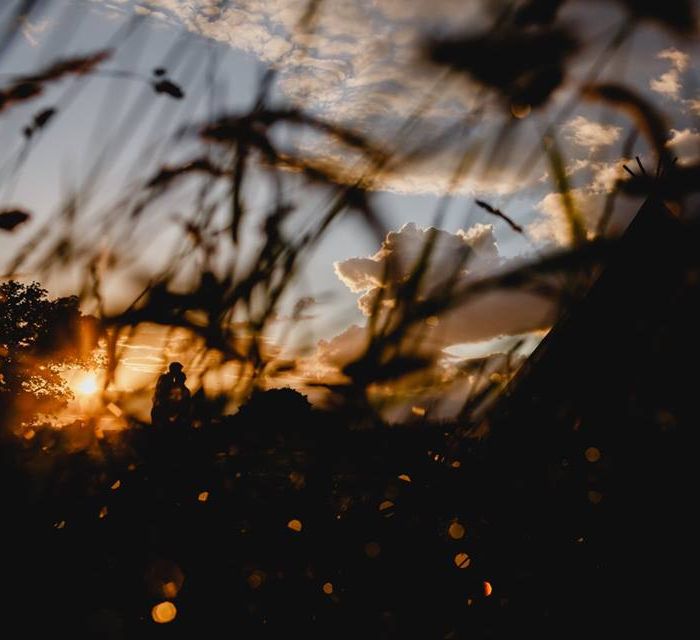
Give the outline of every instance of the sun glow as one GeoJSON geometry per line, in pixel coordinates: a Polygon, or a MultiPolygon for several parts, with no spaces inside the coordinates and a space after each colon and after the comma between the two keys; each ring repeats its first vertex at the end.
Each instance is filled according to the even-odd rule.
{"type": "Polygon", "coordinates": [[[94,372],[89,372],[76,383],[75,389],[78,394],[82,396],[91,396],[96,394],[99,390],[99,386],[97,376],[94,372]]]}

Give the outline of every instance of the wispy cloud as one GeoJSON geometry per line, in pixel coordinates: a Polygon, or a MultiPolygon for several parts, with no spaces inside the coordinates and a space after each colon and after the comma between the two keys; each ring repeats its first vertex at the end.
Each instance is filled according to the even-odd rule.
{"type": "MultiPolygon", "coordinates": [[[[452,29],[464,24],[476,29],[484,12],[483,3],[466,3],[461,0],[439,0],[441,10],[436,13],[434,5],[393,0],[324,0],[310,32],[299,28],[309,0],[239,0],[235,2],[215,2],[207,0],[144,0],[123,5],[248,53],[277,71],[276,86],[288,101],[328,120],[361,131],[397,155],[397,145],[405,151],[426,150],[430,142],[455,125],[469,125],[469,135],[452,136],[448,145],[441,145],[439,157],[421,158],[379,175],[370,169],[374,182],[370,188],[403,193],[512,193],[523,181],[514,179],[514,167],[501,162],[491,167],[474,167],[455,183],[451,177],[465,156],[479,156],[494,137],[494,114],[473,115],[477,100],[474,88],[465,78],[447,77],[421,59],[421,42],[440,16],[449,16],[452,29]]],[[[297,148],[320,163],[344,166],[344,179],[353,184],[367,173],[367,167],[346,156],[348,151],[324,140],[306,137],[297,148]]]]}
{"type": "Polygon", "coordinates": [[[33,22],[26,18],[24,18],[21,27],[21,32],[26,41],[33,47],[39,46],[40,37],[48,30],[51,25],[51,21],[49,19],[45,19],[35,22],[33,22]]]}

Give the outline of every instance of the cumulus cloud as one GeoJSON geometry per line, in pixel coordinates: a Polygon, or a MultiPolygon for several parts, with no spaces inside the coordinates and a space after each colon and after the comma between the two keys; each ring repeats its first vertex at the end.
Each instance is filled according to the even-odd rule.
{"type": "Polygon", "coordinates": [[[693,99],[686,101],[686,105],[692,114],[696,115],[700,115],[700,99],[693,99]]]}
{"type": "MultiPolygon", "coordinates": [[[[363,294],[357,303],[366,316],[372,312],[377,295],[382,291],[384,305],[391,308],[396,285],[405,280],[413,270],[429,237],[434,236],[434,249],[423,279],[424,285],[420,293],[427,297],[444,287],[451,278],[456,277],[457,286],[461,287],[478,278],[508,266],[500,256],[491,225],[478,224],[466,231],[461,230],[453,234],[446,231],[420,228],[413,224],[407,224],[399,230],[388,234],[377,253],[367,258],[355,258],[336,263],[335,268],[339,277],[352,291],[363,294]]],[[[543,328],[547,325],[552,312],[552,305],[538,296],[522,291],[498,291],[482,293],[416,329],[415,337],[429,353],[455,344],[485,341],[501,335],[512,335],[543,328]]]]}
{"type": "Polygon", "coordinates": [[[626,176],[623,166],[627,160],[622,160],[613,162],[603,162],[593,163],[591,167],[593,174],[592,180],[587,189],[590,195],[606,195],[612,192],[618,182],[626,176]]]}
{"type": "Polygon", "coordinates": [[[688,164],[697,161],[700,156],[700,132],[694,129],[687,128],[682,130],[672,129],[670,138],[667,143],[668,148],[672,150],[678,156],[680,164],[688,164]]]}
{"type": "Polygon", "coordinates": [[[690,56],[676,48],[668,48],[660,52],[656,57],[660,59],[669,61],[673,67],[670,70],[664,73],[658,78],[650,80],[650,88],[654,91],[675,100],[679,98],[682,87],[681,78],[681,74],[687,70],[690,62],[690,56]]]}
{"type": "Polygon", "coordinates": [[[675,68],[659,76],[659,78],[650,80],[650,88],[654,91],[676,100],[680,95],[681,87],[680,77],[678,72],[675,68]]]}
{"type": "Polygon", "coordinates": [[[684,72],[688,69],[690,62],[690,56],[686,53],[681,51],[674,47],[671,47],[660,52],[657,57],[663,60],[667,60],[671,62],[674,68],[680,72],[684,72]]]}
{"type": "Polygon", "coordinates": [[[619,140],[622,132],[622,128],[617,126],[605,125],[590,120],[583,116],[577,116],[565,124],[563,128],[565,136],[578,146],[587,148],[594,151],[601,147],[613,144],[619,140]]]}
{"type": "MultiPolygon", "coordinates": [[[[556,192],[546,195],[535,207],[542,215],[527,227],[527,231],[530,237],[538,243],[562,246],[568,244],[571,239],[571,229],[566,210],[563,197],[561,193],[556,192]]],[[[578,216],[585,223],[590,223],[600,213],[600,206],[599,199],[587,188],[575,188],[569,192],[578,216]]]]}
{"type": "MultiPolygon", "coordinates": [[[[433,418],[451,418],[460,411],[469,392],[478,389],[490,372],[501,371],[517,365],[521,357],[504,356],[525,336],[537,336],[533,344],[539,341],[553,320],[556,309],[552,301],[521,290],[493,290],[475,296],[452,308],[418,323],[408,330],[401,344],[402,354],[426,357],[432,364],[425,369],[385,383],[372,385],[368,390],[370,400],[388,421],[401,421],[411,417],[414,406],[433,418]],[[485,366],[486,376],[475,372],[485,366]],[[455,347],[457,351],[449,352],[448,347],[455,347]],[[474,352],[467,354],[469,344],[474,352]]],[[[479,224],[467,230],[451,233],[441,230],[425,229],[410,224],[388,234],[377,252],[370,256],[350,259],[336,263],[336,274],[354,292],[362,295],[357,302],[364,313],[369,314],[373,308],[366,302],[382,289],[391,308],[396,286],[410,274],[429,237],[434,239],[434,257],[426,271],[420,295],[427,296],[441,288],[457,265],[457,287],[464,287],[476,279],[516,264],[501,257],[490,225],[479,224]],[[464,263],[465,254],[472,258],[464,263]]],[[[330,398],[320,391],[318,385],[342,384],[348,380],[343,373],[344,367],[362,357],[370,340],[369,328],[353,324],[332,339],[319,341],[313,354],[299,360],[295,379],[286,381],[306,393],[313,393],[314,401],[322,404],[330,398]]]]}
{"type": "MultiPolygon", "coordinates": [[[[433,364],[425,369],[368,388],[369,399],[388,421],[401,421],[411,418],[416,407],[434,419],[453,417],[462,409],[467,395],[480,387],[491,372],[511,370],[522,361],[522,355],[503,355],[521,343],[524,334],[537,337],[528,349],[528,354],[552,323],[556,305],[542,297],[519,290],[492,290],[469,299],[455,307],[418,323],[408,330],[401,345],[402,354],[426,357],[433,364]],[[472,345],[473,355],[466,354],[467,345],[472,345]],[[486,376],[475,372],[485,366],[486,376]],[[457,351],[449,352],[448,347],[455,347],[457,351]]],[[[366,315],[372,310],[367,301],[383,289],[390,308],[395,287],[410,274],[429,237],[434,241],[433,257],[424,276],[423,297],[436,292],[456,268],[457,286],[464,287],[472,281],[515,264],[501,258],[491,225],[478,224],[465,231],[451,233],[441,230],[419,228],[413,223],[388,234],[375,254],[339,262],[335,265],[338,276],[351,291],[362,295],[357,303],[366,315]]],[[[294,378],[285,380],[323,405],[330,397],[319,385],[343,384],[348,380],[342,369],[363,355],[370,340],[369,327],[352,325],[331,339],[319,341],[313,353],[297,360],[298,367],[294,378]]]]}
{"type": "MultiPolygon", "coordinates": [[[[336,274],[349,289],[356,293],[366,293],[359,299],[359,306],[365,315],[369,315],[376,294],[382,289],[388,289],[391,285],[406,280],[418,264],[430,233],[434,234],[434,250],[425,275],[425,281],[429,283],[425,295],[444,285],[454,275],[455,265],[467,264],[471,274],[492,270],[499,266],[500,260],[491,225],[477,225],[465,232],[461,230],[454,234],[438,230],[424,230],[409,222],[398,231],[389,233],[376,253],[368,258],[354,258],[335,263],[336,274]]],[[[384,303],[391,304],[391,296],[384,303]]]]}
{"type": "MultiPolygon", "coordinates": [[[[625,179],[627,175],[623,167],[630,159],[611,161],[576,160],[567,165],[566,172],[568,176],[577,175],[576,184],[581,185],[571,189],[569,193],[580,221],[590,233],[594,231],[604,208],[605,197],[614,191],[619,181],[625,179]]],[[[562,246],[567,245],[571,239],[571,230],[562,196],[558,191],[545,195],[534,207],[539,212],[539,216],[527,226],[526,230],[531,240],[547,245],[562,246]]]]}

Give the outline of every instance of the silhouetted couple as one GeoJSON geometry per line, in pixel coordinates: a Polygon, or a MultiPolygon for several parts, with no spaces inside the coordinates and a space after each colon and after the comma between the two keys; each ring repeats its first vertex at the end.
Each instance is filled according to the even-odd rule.
{"type": "Polygon", "coordinates": [[[191,418],[191,395],[185,384],[186,377],[183,371],[183,366],[178,361],[169,365],[169,370],[159,377],[155,390],[151,414],[152,426],[157,427],[177,426],[182,427],[188,426],[191,418]]]}

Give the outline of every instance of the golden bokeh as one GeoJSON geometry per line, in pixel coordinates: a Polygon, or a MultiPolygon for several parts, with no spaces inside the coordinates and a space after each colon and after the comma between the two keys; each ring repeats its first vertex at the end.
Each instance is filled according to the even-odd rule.
{"type": "Polygon", "coordinates": [[[488,581],[484,581],[483,584],[484,594],[486,597],[490,597],[493,593],[493,589],[492,584],[488,581]]]}
{"type": "Polygon", "coordinates": [[[460,569],[465,569],[469,567],[471,563],[471,559],[468,554],[464,552],[460,552],[455,555],[454,560],[455,566],[460,569]]]}
{"type": "Polygon", "coordinates": [[[328,595],[332,595],[334,591],[333,583],[327,582],[323,584],[322,589],[324,594],[328,595]]]}
{"type": "Polygon", "coordinates": [[[179,590],[177,583],[173,581],[169,581],[164,583],[162,589],[163,595],[167,598],[175,598],[179,590]]]}
{"type": "Polygon", "coordinates": [[[602,455],[599,449],[595,447],[588,447],[585,452],[585,456],[586,460],[590,463],[596,463],[601,459],[602,455]]]}
{"type": "Polygon", "coordinates": [[[456,521],[451,523],[448,529],[448,535],[454,540],[459,540],[465,537],[466,531],[465,527],[459,522],[456,521]]]}
{"type": "Polygon", "coordinates": [[[591,503],[595,505],[599,504],[602,500],[603,498],[603,494],[598,491],[592,490],[588,492],[588,498],[591,503]]]}
{"type": "Polygon", "coordinates": [[[291,530],[297,532],[301,532],[303,528],[303,525],[301,521],[297,519],[292,519],[287,523],[287,527],[291,530]]]}
{"type": "Polygon", "coordinates": [[[265,581],[266,575],[263,571],[255,570],[248,576],[247,581],[248,584],[251,589],[255,590],[261,587],[265,581]]]}
{"type": "Polygon", "coordinates": [[[380,513],[381,512],[385,512],[389,511],[393,509],[395,505],[391,500],[386,500],[382,502],[381,502],[379,506],[380,513]]]}
{"type": "Polygon", "coordinates": [[[203,491],[198,494],[198,501],[201,502],[205,502],[208,500],[209,496],[209,492],[205,491],[203,491]]]}
{"type": "Polygon", "coordinates": [[[305,475],[303,473],[296,471],[292,471],[289,475],[289,480],[294,489],[299,490],[303,489],[305,487],[306,483],[305,475]]]}
{"type": "Polygon", "coordinates": [[[513,116],[517,119],[522,119],[527,118],[531,114],[532,110],[531,105],[527,104],[522,104],[512,103],[511,106],[511,112],[513,116]]]}
{"type": "Polygon", "coordinates": [[[152,609],[152,617],[155,622],[161,624],[168,623],[174,620],[177,614],[177,610],[174,604],[168,601],[164,601],[156,605],[152,609]]]}

